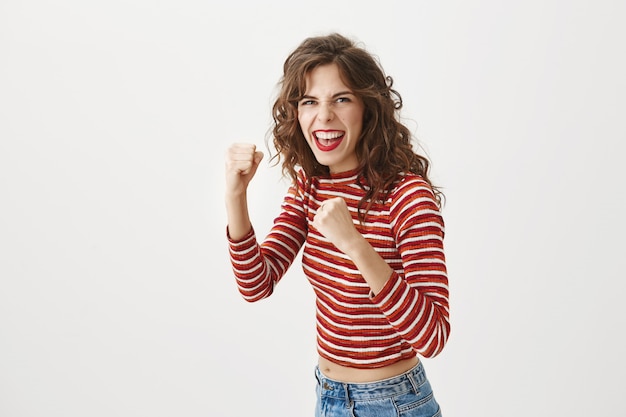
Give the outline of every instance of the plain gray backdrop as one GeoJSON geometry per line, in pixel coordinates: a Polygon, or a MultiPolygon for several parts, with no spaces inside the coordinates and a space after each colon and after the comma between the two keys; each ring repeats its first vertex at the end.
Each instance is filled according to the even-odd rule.
{"type": "MultiPolygon", "coordinates": [[[[271,105],[286,55],[306,37],[338,31],[356,40],[378,57],[404,99],[403,117],[432,161],[432,178],[447,194],[444,212],[451,297],[452,335],[441,356],[423,361],[445,416],[620,415],[623,411],[626,250],[624,143],[626,136],[625,2],[621,1],[338,1],[215,2],[194,0],[0,1],[0,413],[1,417],[146,416],[306,416],[313,415],[315,347],[313,294],[297,260],[270,300],[247,305],[237,293],[227,256],[223,194],[223,154],[233,141],[253,142],[265,152],[271,105]]],[[[250,187],[252,220],[260,237],[268,231],[288,184],[266,158],[250,187]]]]}

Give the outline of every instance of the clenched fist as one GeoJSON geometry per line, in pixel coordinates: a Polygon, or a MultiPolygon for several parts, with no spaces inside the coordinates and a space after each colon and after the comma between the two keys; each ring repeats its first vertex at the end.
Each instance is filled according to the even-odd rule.
{"type": "Polygon", "coordinates": [[[263,153],[256,150],[255,144],[241,143],[237,143],[230,146],[226,152],[225,163],[226,193],[232,195],[239,195],[245,193],[249,183],[255,174],[260,163],[263,158],[263,153]]]}
{"type": "Polygon", "coordinates": [[[315,214],[313,221],[313,226],[341,251],[347,254],[358,244],[362,244],[364,240],[362,236],[354,226],[353,220],[346,203],[344,199],[340,197],[336,197],[324,201],[315,214]]]}

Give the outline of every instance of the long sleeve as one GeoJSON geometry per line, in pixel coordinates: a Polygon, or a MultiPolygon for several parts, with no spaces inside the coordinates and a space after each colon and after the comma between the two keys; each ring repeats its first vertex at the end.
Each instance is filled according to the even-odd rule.
{"type": "Polygon", "coordinates": [[[447,341],[450,331],[448,281],[443,248],[444,224],[431,190],[423,180],[412,180],[404,183],[396,191],[390,213],[391,224],[401,258],[403,271],[394,272],[382,290],[371,299],[376,304],[387,318],[389,322],[404,339],[409,342],[418,353],[425,357],[435,356],[442,350],[447,341]]]}
{"type": "Polygon", "coordinates": [[[240,240],[235,241],[228,237],[230,259],[238,287],[241,294],[246,301],[253,302],[267,297],[271,295],[275,286],[285,274],[297,255],[306,238],[306,220],[301,197],[297,186],[293,185],[289,190],[283,201],[280,214],[274,221],[273,227],[262,243],[258,243],[254,229],[240,240]]]}

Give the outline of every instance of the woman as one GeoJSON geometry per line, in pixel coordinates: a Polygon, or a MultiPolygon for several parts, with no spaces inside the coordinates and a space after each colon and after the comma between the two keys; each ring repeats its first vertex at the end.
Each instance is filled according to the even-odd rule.
{"type": "Polygon", "coordinates": [[[319,363],[316,369],[318,399],[316,416],[432,416],[441,415],[419,358],[436,356],[443,348],[449,335],[448,285],[443,247],[444,226],[440,213],[440,194],[428,178],[429,161],[412,150],[410,133],[397,116],[403,102],[378,63],[370,54],[339,34],[307,38],[285,61],[280,93],[273,107],[275,156],[292,182],[273,227],[264,241],[259,245],[249,218],[246,190],[263,156],[252,144],[235,144],[229,148],[226,158],[226,201],[231,259],[239,290],[245,299],[252,302],[269,296],[304,244],[302,260],[303,269],[316,294],[319,363]]]}

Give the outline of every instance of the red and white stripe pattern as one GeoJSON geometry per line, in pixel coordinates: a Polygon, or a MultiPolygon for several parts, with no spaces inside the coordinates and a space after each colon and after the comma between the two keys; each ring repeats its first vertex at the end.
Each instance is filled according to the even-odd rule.
{"type": "Polygon", "coordinates": [[[442,218],[430,187],[420,176],[402,174],[385,203],[374,203],[362,224],[358,219],[357,204],[365,193],[356,182],[356,171],[308,181],[302,175],[285,197],[281,212],[265,240],[258,245],[254,231],[239,241],[229,240],[231,260],[239,289],[245,300],[254,301],[267,297],[292,263],[303,245],[302,267],[316,294],[318,349],[319,355],[342,365],[360,368],[380,367],[414,356],[415,352],[430,358],[443,349],[450,331],[447,275],[443,247],[444,227],[442,218]],[[374,295],[350,259],[340,252],[311,225],[316,210],[325,199],[342,196],[351,211],[355,226],[395,271],[381,292],[374,295]]]}

